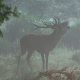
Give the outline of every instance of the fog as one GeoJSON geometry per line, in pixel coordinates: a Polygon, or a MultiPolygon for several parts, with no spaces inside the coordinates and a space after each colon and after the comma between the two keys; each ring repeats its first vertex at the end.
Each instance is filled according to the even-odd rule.
{"type": "MultiPolygon", "coordinates": [[[[31,34],[39,36],[45,35],[49,35],[55,32],[53,31],[56,31],[50,28],[37,28],[36,30],[36,25],[40,27],[44,26],[46,27],[43,22],[45,22],[50,25],[50,24],[55,23],[54,19],[54,15],[55,16],[60,19],[61,24],[63,22],[69,21],[68,26],[70,26],[70,28],[61,38],[53,49],[49,53],[49,60],[48,62],[49,70],[58,69],[56,70],[60,69],[60,70],[66,67],[67,67],[68,71],[76,69],[76,70],[80,71],[80,1],[78,0],[5,0],[5,3],[9,5],[16,6],[21,14],[19,18],[15,18],[11,17],[9,21],[3,23],[0,27],[3,33],[3,38],[0,38],[0,80],[32,80],[40,73],[38,72],[43,72],[42,61],[41,54],[35,50],[33,54],[32,53],[31,61],[32,71],[30,68],[27,63],[27,55],[28,53],[26,49],[26,53],[21,57],[19,65],[18,63],[19,57],[21,54],[20,40],[21,40],[23,36],[31,34]]],[[[79,80],[80,78],[80,72],[79,72],[75,74],[77,76],[75,80],[79,80]]],[[[49,80],[48,78],[44,77],[38,80],[49,80]]],[[[67,79],[56,79],[59,80],[69,80],[67,79]]],[[[36,45],[37,44],[33,45],[35,47],[36,45]]],[[[55,43],[54,40],[53,43],[55,43]]],[[[58,37],[57,35],[56,37],[58,37]]],[[[52,78],[51,80],[53,80],[52,78]]],[[[55,78],[54,80],[56,80],[55,78]]],[[[71,80],[73,80],[72,78],[71,80]]],[[[36,41],[37,43],[37,40],[36,41]]]]}

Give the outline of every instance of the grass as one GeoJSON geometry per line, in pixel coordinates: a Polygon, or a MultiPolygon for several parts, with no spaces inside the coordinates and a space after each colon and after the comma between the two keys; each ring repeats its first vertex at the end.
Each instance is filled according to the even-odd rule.
{"type": "MultiPolygon", "coordinates": [[[[35,55],[34,53],[31,59],[32,63],[33,71],[31,71],[27,64],[26,60],[26,56],[24,55],[21,59],[20,65],[19,67],[18,74],[16,76],[17,76],[15,79],[15,74],[17,65],[17,60],[18,60],[16,56],[17,55],[10,55],[12,54],[6,55],[0,55],[0,80],[29,80],[33,77],[39,75],[37,74],[41,71],[42,65],[42,63],[40,55],[36,52],[35,51],[35,55]]],[[[50,51],[49,62],[49,68],[50,70],[55,69],[55,70],[58,69],[56,70],[61,69],[65,67],[68,67],[68,70],[72,69],[73,70],[75,68],[80,68],[80,64],[78,64],[74,61],[71,59],[72,55],[76,53],[75,52],[71,50],[69,50],[65,48],[64,49],[60,48],[55,48],[55,50],[51,52],[50,51]]]]}

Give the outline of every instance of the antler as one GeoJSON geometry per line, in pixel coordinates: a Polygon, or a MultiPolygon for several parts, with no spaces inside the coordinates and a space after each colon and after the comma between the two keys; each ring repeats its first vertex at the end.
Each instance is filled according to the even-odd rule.
{"type": "Polygon", "coordinates": [[[39,25],[33,23],[34,26],[36,26],[35,30],[39,28],[51,28],[49,27],[42,27],[44,26],[40,27],[39,25]]]}
{"type": "MultiPolygon", "coordinates": [[[[55,22],[56,23],[52,23],[54,24],[51,26],[58,24],[59,24],[59,18],[55,17],[53,18],[55,22]]],[[[51,28],[48,26],[50,26],[52,25],[47,24],[44,22],[42,23],[45,25],[49,28],[51,28]]]]}
{"type": "Polygon", "coordinates": [[[61,23],[59,18],[54,16],[53,19],[55,20],[55,24],[57,24],[61,23]]]}
{"type": "MultiPolygon", "coordinates": [[[[53,18],[55,22],[54,22],[52,26],[53,26],[57,24],[61,23],[59,18],[54,16],[53,18]]],[[[50,26],[52,25],[46,24],[44,21],[43,24],[47,26],[46,28],[51,28],[48,26],[50,26]]]]}
{"type": "Polygon", "coordinates": [[[34,26],[35,24],[36,28],[34,29],[41,28],[50,28],[55,27],[53,26],[60,23],[60,19],[57,17],[52,18],[54,19],[55,23],[52,25],[47,24],[47,23],[42,21],[44,25],[48,26],[46,27],[41,26],[43,27],[41,27],[38,25],[33,23],[34,26]]]}

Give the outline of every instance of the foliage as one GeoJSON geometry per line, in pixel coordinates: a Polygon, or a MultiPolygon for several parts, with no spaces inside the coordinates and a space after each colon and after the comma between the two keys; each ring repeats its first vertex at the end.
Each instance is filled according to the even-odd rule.
{"type": "MultiPolygon", "coordinates": [[[[19,14],[17,10],[17,7],[13,8],[5,3],[4,0],[0,0],[0,26],[3,22],[4,24],[4,21],[6,21],[10,19],[10,16],[19,17],[19,14]]],[[[3,37],[2,31],[0,29],[0,37],[3,37]]]]}
{"type": "Polygon", "coordinates": [[[31,80],[40,80],[40,78],[45,77],[46,77],[50,80],[76,80],[80,79],[80,75],[79,77],[80,73],[80,70],[76,68],[77,69],[73,68],[75,69],[69,69],[69,67],[63,67],[62,69],[58,70],[56,70],[54,69],[43,72],[40,72],[38,76],[31,80]]]}

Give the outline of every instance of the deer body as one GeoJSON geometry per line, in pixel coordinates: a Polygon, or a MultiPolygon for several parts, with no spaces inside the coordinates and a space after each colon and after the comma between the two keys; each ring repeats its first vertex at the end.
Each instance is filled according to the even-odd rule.
{"type": "Polygon", "coordinates": [[[67,22],[63,22],[65,23],[56,24],[50,28],[54,29],[53,33],[52,33],[49,35],[34,35],[32,34],[24,36],[20,41],[21,48],[22,54],[25,54],[27,50],[27,53],[28,51],[27,58],[28,65],[32,65],[30,63],[30,59],[34,51],[36,51],[40,53],[42,58],[43,65],[43,69],[44,71],[46,65],[46,71],[48,68],[48,60],[49,52],[54,49],[57,44],[61,38],[66,32],[68,28],[68,23],[67,22]]]}

